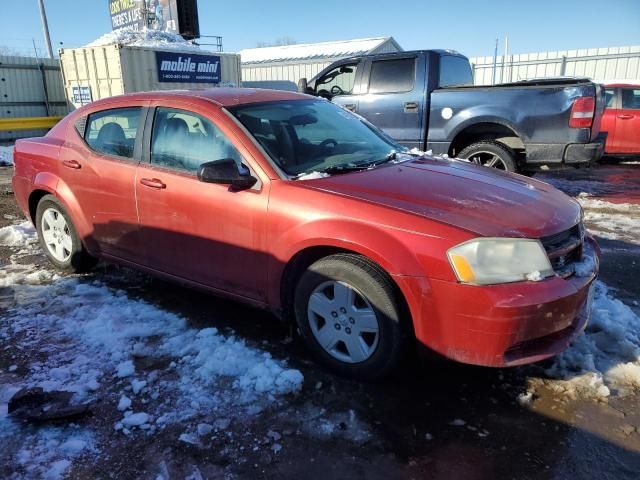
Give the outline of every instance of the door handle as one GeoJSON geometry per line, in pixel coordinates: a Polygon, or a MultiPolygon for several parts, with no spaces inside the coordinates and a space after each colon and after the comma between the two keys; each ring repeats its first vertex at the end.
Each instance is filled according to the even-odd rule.
{"type": "Polygon", "coordinates": [[[158,189],[162,189],[166,188],[166,185],[160,180],[156,178],[148,179],[150,178],[142,178],[140,181],[141,184],[151,188],[158,189]]]}
{"type": "Polygon", "coordinates": [[[409,102],[404,102],[403,107],[404,105],[404,112],[407,113],[417,112],[420,103],[411,101],[409,102]]]}
{"type": "Polygon", "coordinates": [[[356,104],[345,104],[344,107],[347,110],[354,112],[356,111],[356,104]]]}
{"type": "Polygon", "coordinates": [[[62,164],[66,167],[74,169],[79,169],[81,168],[81,164],[78,161],[74,160],[63,160],[62,164]]]}
{"type": "Polygon", "coordinates": [[[631,119],[635,117],[634,115],[628,114],[621,114],[616,116],[618,117],[616,118],[623,119],[631,119]]]}

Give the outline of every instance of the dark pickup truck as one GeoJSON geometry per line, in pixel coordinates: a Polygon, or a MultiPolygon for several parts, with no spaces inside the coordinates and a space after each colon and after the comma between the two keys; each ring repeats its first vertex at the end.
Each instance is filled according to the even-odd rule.
{"type": "Polygon", "coordinates": [[[601,157],[606,133],[600,134],[600,123],[604,109],[604,94],[601,86],[587,79],[573,78],[557,78],[522,81],[492,86],[473,86],[472,73],[468,58],[456,52],[447,50],[426,50],[354,57],[335,62],[309,81],[301,79],[298,86],[300,91],[325,98],[361,115],[405,146],[468,159],[480,164],[510,171],[534,170],[541,167],[590,165],[601,157]]]}

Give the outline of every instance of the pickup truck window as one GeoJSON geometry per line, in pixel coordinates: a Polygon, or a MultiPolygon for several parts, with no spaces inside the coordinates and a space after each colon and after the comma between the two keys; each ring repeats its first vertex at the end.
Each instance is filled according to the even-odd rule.
{"type": "Polygon", "coordinates": [[[122,108],[105,110],[93,113],[89,117],[85,135],[85,141],[92,149],[100,153],[120,157],[129,158],[133,158],[134,147],[142,108],[138,107],[131,108],[122,108]]]}
{"type": "Polygon", "coordinates": [[[316,85],[316,95],[327,98],[338,95],[348,95],[352,94],[355,83],[355,79],[357,71],[357,63],[352,64],[343,64],[330,71],[321,78],[318,81],[316,85]]]}
{"type": "Polygon", "coordinates": [[[415,57],[398,59],[374,61],[372,64],[369,85],[369,93],[397,93],[408,92],[413,90],[415,82],[415,57]]]}
{"type": "Polygon", "coordinates": [[[352,168],[385,161],[393,151],[404,152],[405,148],[397,144],[360,118],[328,101],[322,100],[293,100],[250,104],[228,108],[229,112],[236,117],[263,148],[276,165],[289,175],[295,176],[316,171],[322,171],[338,168],[352,168]]]}
{"type": "Polygon", "coordinates": [[[622,105],[622,109],[640,109],[640,89],[623,88],[621,89],[622,105]]]}
{"type": "Polygon", "coordinates": [[[470,65],[468,60],[464,57],[448,55],[443,55],[440,59],[440,65],[439,86],[442,87],[469,85],[473,85],[473,79],[470,65]]]}

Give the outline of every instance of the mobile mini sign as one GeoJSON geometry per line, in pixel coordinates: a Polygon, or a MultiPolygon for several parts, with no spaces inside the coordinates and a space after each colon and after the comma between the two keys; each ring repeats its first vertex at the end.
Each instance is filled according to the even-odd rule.
{"type": "Polygon", "coordinates": [[[219,56],[183,53],[165,52],[156,51],[156,62],[159,82],[200,83],[219,83],[221,80],[221,65],[219,56]]]}

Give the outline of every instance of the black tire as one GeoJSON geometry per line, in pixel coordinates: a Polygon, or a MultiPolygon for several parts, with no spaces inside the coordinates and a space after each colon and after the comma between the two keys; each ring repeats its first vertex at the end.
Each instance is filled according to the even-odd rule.
{"type": "Polygon", "coordinates": [[[485,157],[493,156],[498,159],[495,168],[511,172],[516,172],[518,171],[515,153],[507,146],[498,142],[488,141],[482,141],[470,145],[466,147],[459,153],[458,157],[471,160],[476,156],[483,166],[490,166],[487,161],[487,165],[483,162],[485,157]]]}
{"type": "Polygon", "coordinates": [[[69,215],[63,205],[52,195],[45,195],[39,202],[36,211],[35,225],[38,235],[40,246],[51,263],[60,270],[73,273],[79,273],[88,271],[97,263],[97,259],[89,255],[86,250],[69,215]],[[72,245],[69,256],[66,260],[62,261],[54,257],[44,239],[42,218],[44,213],[51,207],[61,214],[65,221],[67,227],[65,231],[71,238],[72,245]]]}
{"type": "MultiPolygon", "coordinates": [[[[403,327],[401,315],[403,311],[390,277],[379,267],[365,258],[355,254],[336,254],[321,259],[312,264],[302,275],[295,290],[294,303],[295,318],[302,336],[314,356],[320,363],[345,376],[368,380],[380,378],[391,372],[401,359],[408,338],[407,329],[403,327]],[[334,281],[347,285],[361,297],[358,302],[365,300],[369,303],[364,307],[375,313],[378,327],[377,340],[370,356],[363,361],[350,363],[337,358],[320,344],[312,330],[312,321],[318,322],[314,313],[309,311],[309,300],[314,291],[322,285],[334,281]]],[[[354,327],[353,332],[356,332],[357,326],[344,323],[342,335],[346,335],[348,327],[354,327]]],[[[373,335],[365,332],[358,337],[358,341],[365,335],[373,335]]],[[[341,317],[331,320],[339,323],[341,317]]],[[[344,350],[348,349],[347,344],[343,342],[344,350]]],[[[339,328],[326,322],[329,326],[339,328]]]]}

